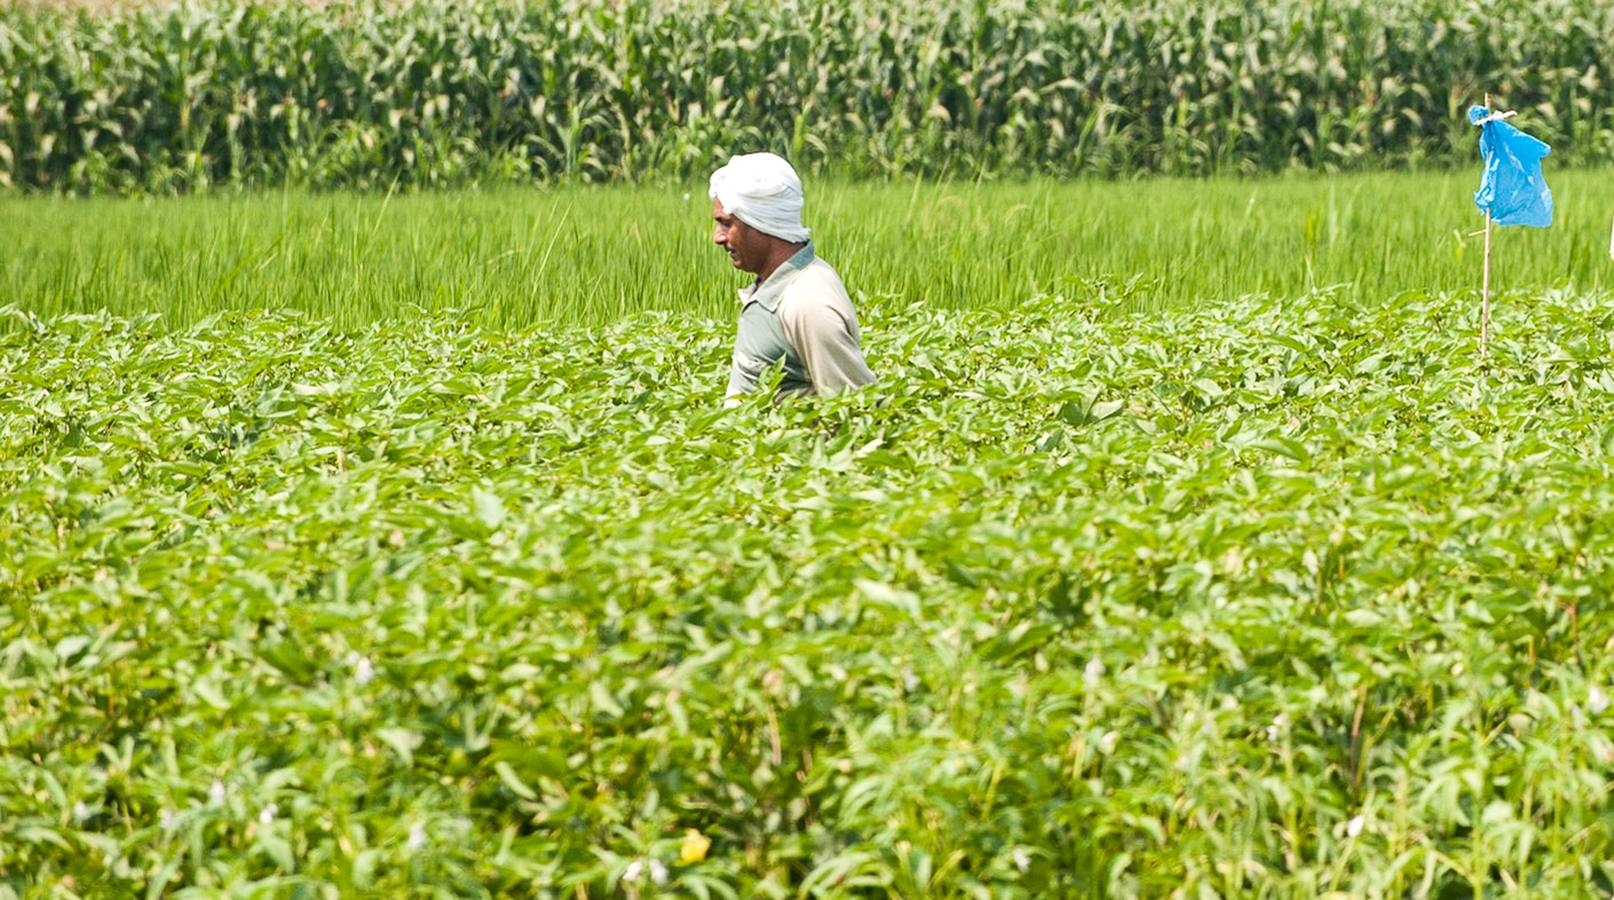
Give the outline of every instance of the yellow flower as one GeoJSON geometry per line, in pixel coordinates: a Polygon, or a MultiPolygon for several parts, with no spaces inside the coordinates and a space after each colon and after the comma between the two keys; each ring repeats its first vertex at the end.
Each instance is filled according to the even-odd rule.
{"type": "Polygon", "coordinates": [[[684,864],[692,864],[704,860],[712,841],[696,829],[688,829],[681,846],[680,861],[684,864]]]}

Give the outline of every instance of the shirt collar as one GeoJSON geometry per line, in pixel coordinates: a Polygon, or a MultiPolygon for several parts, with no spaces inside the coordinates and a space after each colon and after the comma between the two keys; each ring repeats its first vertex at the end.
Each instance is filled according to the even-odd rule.
{"type": "Polygon", "coordinates": [[[815,255],[813,243],[809,240],[805,245],[777,268],[763,284],[755,283],[739,291],[738,295],[743,306],[752,302],[758,303],[771,312],[776,310],[782,300],[784,291],[793,278],[814,261],[815,255]]]}

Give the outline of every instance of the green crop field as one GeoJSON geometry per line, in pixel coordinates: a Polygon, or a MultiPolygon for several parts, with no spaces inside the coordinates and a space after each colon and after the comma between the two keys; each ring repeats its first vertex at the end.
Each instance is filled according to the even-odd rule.
{"type": "Polygon", "coordinates": [[[0,0],[0,900],[95,898],[1021,898],[1610,897],[1614,888],[1614,249],[1614,5],[1600,0],[1048,0],[527,0],[306,3],[0,0]],[[816,249],[846,277],[876,383],[850,393],[774,402],[771,389],[724,407],[741,275],[713,245],[705,176],[736,151],[785,152],[802,170],[816,249]],[[1545,167],[1558,204],[1552,228],[1495,231],[1489,345],[1482,351],[1476,135],[1462,114],[1488,92],[1555,148],[1545,167]]]}
{"type": "Polygon", "coordinates": [[[627,180],[704,174],[729,151],[763,148],[786,154],[806,168],[865,175],[1194,174],[1448,166],[1473,159],[1473,131],[1461,113],[1488,91],[1529,115],[1533,130],[1559,147],[1559,161],[1606,164],[1614,151],[1614,6],[1602,0],[1091,0],[913,2],[908,0],[522,0],[307,3],[267,2],[139,3],[114,14],[69,15],[14,1],[0,5],[0,184],[41,191],[165,193],[228,184],[375,187],[539,180],[627,180]]]}
{"type": "MultiPolygon", "coordinates": [[[[0,197],[0,300],[43,315],[106,309],[123,314],[157,314],[180,326],[225,309],[294,307],[345,326],[451,307],[473,323],[500,328],[547,322],[604,325],[644,309],[730,318],[742,280],[711,242],[710,206],[703,183],[660,187],[577,187],[390,195],[256,194],[141,200],[0,197]]],[[[1408,290],[1477,290],[1483,242],[1472,200],[1478,177],[1471,173],[1240,179],[981,183],[809,183],[808,219],[821,253],[841,269],[852,291],[945,309],[1011,308],[1038,294],[1063,295],[1079,308],[1160,308],[1228,301],[1246,294],[1290,296],[1336,286],[1362,302],[1381,302],[1408,290]]],[[[1554,229],[1502,229],[1496,240],[1496,285],[1525,296],[1559,287],[1595,290],[1614,282],[1606,251],[1614,194],[1614,171],[1553,171],[1560,212],[1554,229]]]]}
{"type": "Polygon", "coordinates": [[[864,310],[877,386],[824,401],[718,408],[730,324],[653,314],[602,330],[532,328],[494,337],[441,315],[343,333],[309,316],[237,313],[179,330],[107,315],[38,319],[12,310],[0,354],[0,896],[346,895],[673,896],[1342,896],[1592,895],[1614,888],[1609,800],[1614,501],[1610,298],[1566,291],[1502,307],[1489,363],[1477,359],[1471,299],[1423,295],[1366,308],[1332,293],[1107,317],[1051,300],[956,315],[873,301],[864,310]]]}

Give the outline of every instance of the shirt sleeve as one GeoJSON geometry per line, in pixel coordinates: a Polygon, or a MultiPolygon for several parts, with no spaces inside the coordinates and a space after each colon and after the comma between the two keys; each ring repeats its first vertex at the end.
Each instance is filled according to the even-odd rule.
{"type": "Polygon", "coordinates": [[[871,383],[876,379],[868,366],[855,332],[855,324],[831,303],[815,298],[806,298],[786,304],[781,310],[781,323],[787,338],[796,351],[817,393],[828,394],[844,389],[871,383]]]}

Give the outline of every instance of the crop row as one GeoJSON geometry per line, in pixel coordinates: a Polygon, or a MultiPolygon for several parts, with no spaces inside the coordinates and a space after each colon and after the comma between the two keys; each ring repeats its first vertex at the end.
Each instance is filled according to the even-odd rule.
{"type": "Polygon", "coordinates": [[[1531,126],[1573,161],[1614,158],[1614,7],[1596,0],[1456,0],[1210,2],[1091,0],[917,4],[899,0],[536,0],[526,3],[281,4],[225,1],[72,14],[14,3],[0,9],[0,184],[46,190],[178,190],[226,182],[338,185],[438,184],[510,179],[631,179],[702,172],[729,152],[767,147],[805,163],[860,174],[1193,173],[1445,163],[1473,156],[1473,135],[1460,113],[1487,90],[1527,114],[1531,126]]]}

